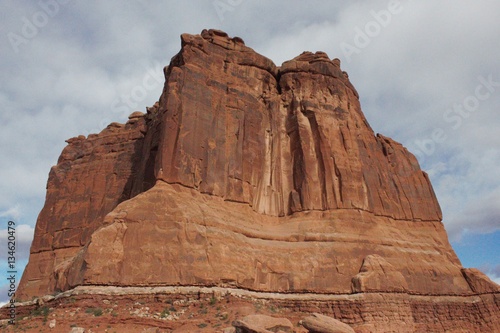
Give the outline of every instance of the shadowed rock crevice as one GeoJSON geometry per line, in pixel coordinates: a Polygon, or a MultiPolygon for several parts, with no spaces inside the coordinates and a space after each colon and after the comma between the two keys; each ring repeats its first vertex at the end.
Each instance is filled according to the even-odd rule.
{"type": "Polygon", "coordinates": [[[317,178],[319,179],[320,187],[320,191],[319,196],[321,200],[320,204],[322,209],[327,209],[327,203],[328,201],[326,187],[326,180],[325,165],[321,148],[322,146],[322,142],[319,128],[314,112],[306,109],[300,110],[304,115],[308,119],[311,132],[312,140],[314,144],[314,150],[316,157],[317,169],[317,178]]]}

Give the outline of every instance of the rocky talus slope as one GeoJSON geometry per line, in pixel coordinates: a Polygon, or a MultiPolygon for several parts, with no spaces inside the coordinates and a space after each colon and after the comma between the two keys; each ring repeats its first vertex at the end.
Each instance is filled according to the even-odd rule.
{"type": "MultiPolygon", "coordinates": [[[[113,123],[99,134],[72,138],[49,174],[46,202],[37,222],[29,263],[21,280],[17,296],[20,301],[80,289],[92,294],[92,288],[134,288],[136,296],[153,288],[175,288],[180,296],[185,288],[212,288],[226,294],[244,293],[249,299],[263,298],[299,312],[324,314],[346,323],[356,332],[500,332],[500,288],[477,269],[464,269],[447,240],[440,209],[427,174],[421,170],[415,157],[396,141],[373,132],[361,110],[358,94],[337,59],[330,60],[324,52],[304,53],[278,67],[272,61],[249,48],[239,37],[231,38],[218,30],[205,30],[199,35],[181,35],[182,48],[165,69],[165,84],[159,101],[145,113],[133,112],[126,124],[113,123]]],[[[305,324],[316,326],[319,314],[305,324]]]]}

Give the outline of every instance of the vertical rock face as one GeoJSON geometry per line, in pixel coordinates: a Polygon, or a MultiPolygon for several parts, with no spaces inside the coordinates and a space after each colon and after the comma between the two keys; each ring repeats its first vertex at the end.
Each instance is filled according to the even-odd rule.
{"type": "MultiPolygon", "coordinates": [[[[46,203],[38,219],[30,260],[19,287],[18,297],[25,299],[85,285],[144,286],[212,286],[242,288],[256,291],[353,295],[375,293],[469,297],[478,294],[498,294],[497,286],[476,271],[464,270],[448,242],[441,220],[441,212],[428,177],[420,168],[414,156],[400,144],[384,136],[374,134],[361,110],[357,93],[337,59],[330,60],[326,54],[306,52],[278,67],[270,60],[248,48],[240,38],[231,38],[217,30],[204,30],[201,35],[181,35],[182,49],[165,69],[166,82],[160,101],[145,114],[133,113],[126,125],[113,124],[97,135],[71,139],[49,176],[46,203]]],[[[484,307],[498,311],[498,306],[490,302],[484,307]]]]}
{"type": "Polygon", "coordinates": [[[357,93],[341,69],[338,60],[331,61],[324,53],[305,53],[277,68],[271,61],[243,45],[241,40],[230,39],[224,34],[212,31],[199,36],[182,35],[182,51],[174,58],[166,73],[167,80],[160,104],[165,131],[160,143],[162,147],[157,166],[158,178],[170,183],[178,183],[227,200],[251,204],[256,212],[276,216],[282,216],[301,211],[339,209],[360,209],[397,219],[439,221],[442,215],[427,176],[421,171],[415,158],[400,145],[382,136],[375,136],[361,111],[357,93]]]}
{"type": "MultiPolygon", "coordinates": [[[[196,189],[203,193],[218,196],[227,200],[262,206],[258,211],[262,212],[266,211],[260,201],[260,192],[268,191],[263,184],[271,166],[271,128],[273,124],[270,118],[270,114],[277,102],[276,66],[268,59],[257,54],[242,44],[241,40],[230,39],[223,33],[213,32],[203,32],[202,36],[182,35],[182,50],[172,61],[166,72],[166,83],[160,102],[160,112],[163,118],[164,131],[160,140],[161,152],[158,159],[157,170],[158,178],[169,183],[176,183],[196,189]]],[[[273,189],[278,194],[279,188],[273,189]]],[[[271,213],[278,214],[274,209],[271,213]]]]}

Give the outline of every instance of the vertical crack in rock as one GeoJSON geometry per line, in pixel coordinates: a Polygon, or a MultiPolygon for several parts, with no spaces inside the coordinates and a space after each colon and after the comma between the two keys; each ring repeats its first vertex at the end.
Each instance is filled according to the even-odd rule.
{"type": "Polygon", "coordinates": [[[293,187],[293,191],[290,195],[290,211],[293,212],[304,210],[304,204],[302,190],[305,179],[304,160],[304,154],[301,142],[301,136],[298,127],[297,114],[292,111],[296,106],[296,100],[292,98],[289,108],[287,120],[287,133],[290,139],[290,148],[293,166],[292,171],[293,187]]]}
{"type": "Polygon", "coordinates": [[[311,131],[312,137],[314,144],[314,150],[316,157],[316,162],[318,171],[317,176],[319,180],[320,186],[321,192],[320,190],[321,206],[321,210],[327,209],[328,204],[326,185],[325,165],[322,152],[322,147],[321,136],[319,130],[318,124],[314,112],[306,109],[302,109],[301,112],[307,117],[311,131]]]}
{"type": "Polygon", "coordinates": [[[344,204],[343,194],[342,192],[343,188],[342,175],[338,167],[334,157],[333,158],[333,162],[336,179],[336,184],[335,188],[338,195],[339,200],[338,205],[339,208],[343,208],[344,206],[343,202],[344,204]]]}

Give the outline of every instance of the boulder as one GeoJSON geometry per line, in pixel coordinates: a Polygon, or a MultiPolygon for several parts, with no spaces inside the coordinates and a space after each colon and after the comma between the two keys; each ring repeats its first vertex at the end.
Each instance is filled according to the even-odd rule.
{"type": "Polygon", "coordinates": [[[81,327],[72,327],[68,333],[85,333],[85,329],[81,327]]]}
{"type": "Polygon", "coordinates": [[[404,292],[408,290],[408,285],[403,275],[395,269],[395,267],[382,257],[376,254],[374,255],[368,255],[364,260],[359,272],[352,280],[352,288],[353,292],[372,292],[376,291],[389,292],[404,292]]]}
{"type": "Polygon", "coordinates": [[[310,333],[355,333],[354,329],[353,329],[348,325],[340,321],[325,315],[315,313],[310,316],[306,317],[300,322],[302,326],[306,328],[310,333]]]}
{"type": "Polygon", "coordinates": [[[259,314],[249,315],[241,319],[236,320],[232,324],[236,329],[236,333],[269,333],[274,332],[293,333],[293,325],[288,319],[284,318],[277,318],[265,315],[259,314]]]}

